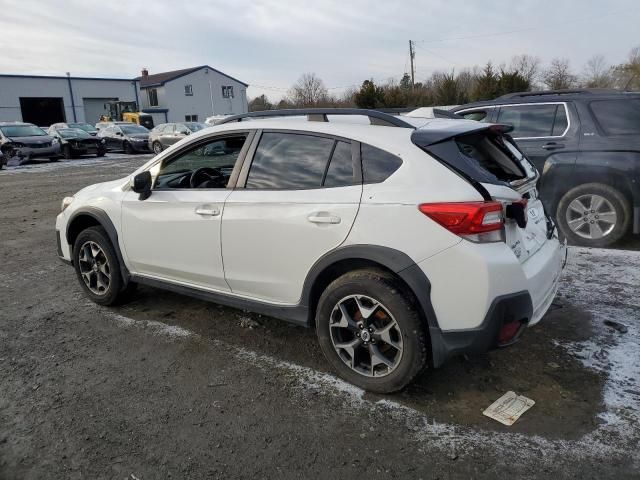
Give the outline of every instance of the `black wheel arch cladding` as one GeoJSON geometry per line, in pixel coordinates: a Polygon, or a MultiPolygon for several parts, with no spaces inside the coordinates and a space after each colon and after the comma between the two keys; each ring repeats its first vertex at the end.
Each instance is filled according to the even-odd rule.
{"type": "Polygon", "coordinates": [[[69,245],[73,245],[75,239],[71,237],[75,233],[77,237],[80,232],[74,232],[74,228],[77,224],[76,222],[89,218],[95,222],[91,225],[99,225],[105,230],[114,249],[120,268],[122,278],[125,285],[127,284],[130,278],[129,272],[125,264],[120,250],[117,231],[113,223],[108,215],[104,210],[94,207],[84,207],[74,212],[67,223],[67,228],[65,236],[66,240],[69,245]]]}

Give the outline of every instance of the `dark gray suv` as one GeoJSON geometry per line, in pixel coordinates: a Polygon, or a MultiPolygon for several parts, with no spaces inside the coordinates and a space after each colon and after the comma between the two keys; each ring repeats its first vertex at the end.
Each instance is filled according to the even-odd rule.
{"type": "Polygon", "coordinates": [[[512,136],[541,173],[539,189],[547,210],[555,216],[559,229],[573,244],[597,247],[610,245],[631,231],[636,234],[640,233],[640,92],[623,92],[611,90],[586,89],[519,93],[511,94],[493,100],[458,106],[451,111],[467,119],[513,125],[512,136]]]}

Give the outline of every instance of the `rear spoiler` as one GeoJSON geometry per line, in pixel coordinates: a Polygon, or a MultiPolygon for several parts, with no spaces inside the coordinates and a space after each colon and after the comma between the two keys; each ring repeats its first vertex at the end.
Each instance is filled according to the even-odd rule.
{"type": "Polygon", "coordinates": [[[507,134],[513,130],[513,126],[504,124],[495,124],[483,123],[471,120],[460,119],[460,117],[456,120],[450,117],[451,121],[443,121],[438,123],[438,128],[430,127],[428,123],[425,127],[416,129],[411,136],[411,142],[422,148],[451,139],[458,136],[476,133],[484,131],[495,134],[507,134]]]}

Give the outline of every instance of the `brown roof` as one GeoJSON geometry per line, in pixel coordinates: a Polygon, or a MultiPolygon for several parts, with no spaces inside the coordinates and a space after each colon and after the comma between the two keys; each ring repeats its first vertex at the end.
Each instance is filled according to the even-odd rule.
{"type": "Polygon", "coordinates": [[[143,88],[154,86],[159,86],[163,85],[167,82],[201,69],[207,68],[242,84],[246,86],[249,85],[207,65],[204,65],[195,67],[154,74],[150,74],[146,77],[136,77],[135,80],[140,80],[140,87],[143,88]]]}

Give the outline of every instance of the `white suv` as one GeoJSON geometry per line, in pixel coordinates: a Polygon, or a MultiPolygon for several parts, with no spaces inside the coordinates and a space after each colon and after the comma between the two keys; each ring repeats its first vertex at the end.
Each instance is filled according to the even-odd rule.
{"type": "Polygon", "coordinates": [[[508,127],[463,120],[405,120],[375,111],[305,110],[310,121],[276,118],[241,121],[244,117],[287,115],[290,111],[249,114],[227,118],[220,125],[197,132],[162,152],[127,178],[91,186],[64,200],[56,223],[59,257],[74,265],[80,283],[89,298],[103,306],[117,303],[138,283],[180,292],[317,328],[319,344],[334,369],[347,380],[372,392],[391,392],[405,387],[425,366],[438,367],[453,354],[482,352],[515,342],[525,329],[539,321],[554,299],[566,252],[536,195],[537,173],[505,133],[508,127]],[[370,117],[371,125],[333,121],[340,113],[370,117]]]}

